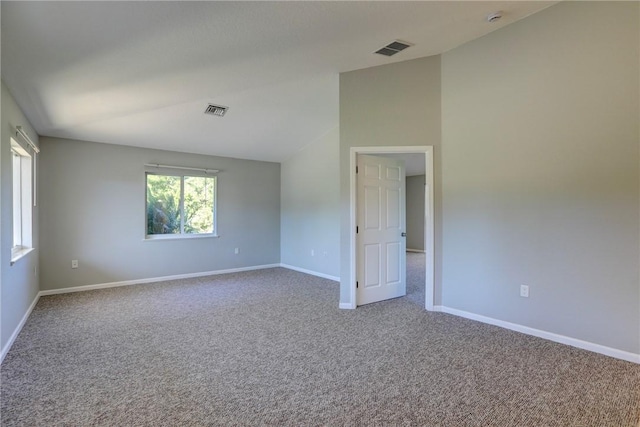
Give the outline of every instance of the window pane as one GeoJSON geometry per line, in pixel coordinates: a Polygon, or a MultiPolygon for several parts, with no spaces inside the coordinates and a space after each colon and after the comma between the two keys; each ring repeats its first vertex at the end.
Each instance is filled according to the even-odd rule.
{"type": "Polygon", "coordinates": [[[12,179],[13,205],[13,243],[12,247],[16,248],[22,246],[22,199],[21,194],[22,190],[21,177],[22,174],[21,169],[21,158],[16,152],[12,151],[12,170],[13,174],[12,179]]]}
{"type": "Polygon", "coordinates": [[[147,206],[147,235],[162,234],[180,234],[180,207],[181,177],[147,174],[147,194],[146,198],[147,206]]]}
{"type": "Polygon", "coordinates": [[[185,217],[184,228],[184,232],[190,234],[209,233],[213,233],[214,189],[215,178],[211,177],[184,177],[184,213],[185,217]]]}

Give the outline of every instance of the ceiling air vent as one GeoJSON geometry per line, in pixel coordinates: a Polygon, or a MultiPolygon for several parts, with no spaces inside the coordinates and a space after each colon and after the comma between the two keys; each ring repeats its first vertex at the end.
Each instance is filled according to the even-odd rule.
{"type": "Polygon", "coordinates": [[[220,117],[223,117],[226,113],[228,109],[228,107],[209,104],[205,110],[205,114],[208,114],[220,117]]]}
{"type": "Polygon", "coordinates": [[[413,45],[411,44],[397,40],[376,51],[375,53],[387,56],[392,56],[401,51],[413,45]]]}

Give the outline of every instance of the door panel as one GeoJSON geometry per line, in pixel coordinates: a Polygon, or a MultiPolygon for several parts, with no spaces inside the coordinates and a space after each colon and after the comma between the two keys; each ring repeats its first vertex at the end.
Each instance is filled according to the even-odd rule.
{"type": "Polygon", "coordinates": [[[366,229],[379,229],[380,225],[380,211],[378,208],[380,204],[380,188],[372,186],[364,186],[365,199],[364,214],[365,219],[364,224],[366,229]]]}
{"type": "Polygon", "coordinates": [[[369,178],[380,179],[381,165],[377,164],[365,164],[363,168],[365,175],[366,178],[369,178]]]}
{"type": "Polygon", "coordinates": [[[402,235],[405,230],[405,173],[403,161],[395,159],[365,155],[358,155],[357,196],[357,212],[358,234],[356,240],[357,280],[359,285],[357,292],[357,304],[361,305],[406,295],[406,242],[402,235]]]}
{"type": "Polygon", "coordinates": [[[370,244],[364,246],[365,256],[365,264],[369,267],[364,270],[365,274],[364,281],[364,286],[368,288],[373,287],[378,287],[381,285],[380,280],[380,255],[381,251],[380,244],[370,244]]]}
{"type": "Polygon", "coordinates": [[[401,177],[401,168],[399,167],[386,167],[386,179],[390,181],[400,181],[401,177]]]}
{"type": "Polygon", "coordinates": [[[402,221],[400,215],[401,191],[394,189],[386,189],[387,203],[387,208],[386,225],[387,229],[400,229],[402,225],[402,221]]]}
{"type": "Polygon", "coordinates": [[[402,279],[399,273],[402,267],[399,265],[401,261],[400,255],[401,249],[400,244],[396,242],[392,243],[388,243],[386,252],[387,256],[387,285],[398,283],[402,279]]]}

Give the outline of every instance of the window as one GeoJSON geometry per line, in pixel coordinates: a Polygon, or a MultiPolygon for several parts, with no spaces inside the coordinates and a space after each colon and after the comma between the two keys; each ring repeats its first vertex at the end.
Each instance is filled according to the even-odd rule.
{"type": "Polygon", "coordinates": [[[12,170],[12,199],[13,233],[11,261],[13,263],[32,250],[32,166],[31,155],[14,140],[11,138],[12,170]]]}
{"type": "Polygon", "coordinates": [[[213,176],[195,176],[148,173],[146,175],[146,238],[151,239],[159,238],[209,236],[215,236],[217,232],[216,227],[216,214],[217,178],[213,176]]]}

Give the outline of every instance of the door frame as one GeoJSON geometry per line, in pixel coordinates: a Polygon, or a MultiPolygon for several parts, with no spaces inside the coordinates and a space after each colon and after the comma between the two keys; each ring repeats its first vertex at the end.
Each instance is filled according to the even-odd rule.
{"type": "Polygon", "coordinates": [[[351,308],[356,308],[357,304],[356,297],[356,208],[357,204],[356,193],[356,164],[358,154],[388,154],[392,153],[409,154],[423,154],[425,161],[425,252],[426,259],[425,274],[425,310],[434,311],[434,294],[435,290],[434,277],[434,265],[435,261],[434,250],[434,195],[433,146],[388,146],[368,147],[350,147],[349,165],[350,187],[349,238],[349,252],[350,274],[349,280],[351,308]]]}

